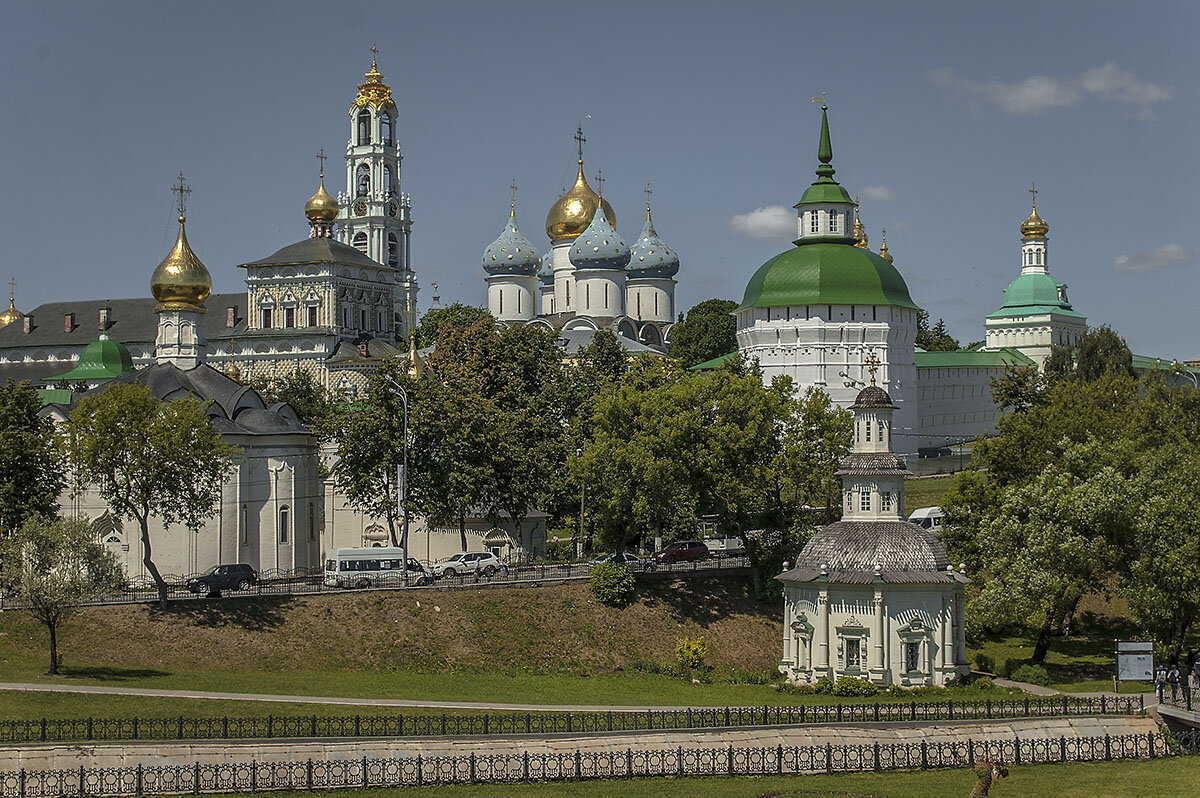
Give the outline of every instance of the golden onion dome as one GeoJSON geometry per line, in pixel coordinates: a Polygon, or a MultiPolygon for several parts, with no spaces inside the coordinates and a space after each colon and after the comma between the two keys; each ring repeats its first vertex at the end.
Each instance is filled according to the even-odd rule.
{"type": "Polygon", "coordinates": [[[336,200],[328,193],[323,185],[323,172],[320,177],[319,190],[305,203],[305,215],[312,222],[334,222],[339,214],[339,208],[336,200]]]}
{"type": "Polygon", "coordinates": [[[582,158],[578,162],[578,173],[574,185],[553,204],[549,211],[546,222],[546,233],[553,242],[576,239],[591,223],[597,208],[602,205],[609,223],[616,228],[616,216],[608,201],[598,196],[589,186],[584,175],[582,158]]]}
{"type": "Polygon", "coordinates": [[[10,305],[8,309],[0,313],[0,328],[5,327],[14,322],[24,317],[24,314],[15,307],[15,296],[10,292],[10,305]]]}
{"type": "Polygon", "coordinates": [[[890,263],[894,262],[894,257],[890,253],[886,243],[886,230],[883,230],[881,236],[881,244],[879,254],[882,258],[890,263]]]}
{"type": "Polygon", "coordinates": [[[855,207],[855,216],[853,230],[854,239],[855,241],[854,246],[863,249],[868,249],[868,237],[859,216],[859,210],[857,204],[855,207]]]}
{"type": "Polygon", "coordinates": [[[1022,235],[1027,238],[1045,238],[1049,229],[1048,223],[1039,216],[1035,205],[1030,215],[1026,220],[1022,222],[1019,229],[1022,235]]]}
{"type": "Polygon", "coordinates": [[[204,302],[212,293],[212,283],[210,273],[192,250],[186,238],[185,218],[182,214],[179,218],[179,231],[176,243],[171,251],[155,270],[151,279],[151,290],[154,297],[159,303],[156,312],[167,310],[187,310],[205,312],[204,302]]]}
{"type": "Polygon", "coordinates": [[[383,82],[382,76],[377,67],[376,61],[373,56],[370,70],[364,74],[364,82],[358,85],[358,92],[350,108],[350,112],[354,113],[356,109],[372,107],[380,111],[390,111],[395,114],[397,107],[391,95],[391,88],[383,82]]]}

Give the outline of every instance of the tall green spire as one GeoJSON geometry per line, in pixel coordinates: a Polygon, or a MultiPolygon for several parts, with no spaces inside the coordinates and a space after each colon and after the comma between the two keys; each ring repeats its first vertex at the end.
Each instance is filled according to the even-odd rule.
{"type": "Polygon", "coordinates": [[[817,180],[807,189],[796,207],[809,203],[832,202],[854,204],[848,193],[834,179],[835,170],[831,163],[833,155],[827,115],[828,108],[823,98],[819,97],[813,101],[822,101],[822,118],[818,150],[819,165],[816,170],[817,180]]]}
{"type": "Polygon", "coordinates": [[[835,171],[831,164],[832,156],[832,149],[828,127],[827,106],[823,102],[822,107],[822,119],[818,151],[818,158],[821,165],[817,168],[816,173],[822,182],[833,182],[832,177],[835,171]]]}

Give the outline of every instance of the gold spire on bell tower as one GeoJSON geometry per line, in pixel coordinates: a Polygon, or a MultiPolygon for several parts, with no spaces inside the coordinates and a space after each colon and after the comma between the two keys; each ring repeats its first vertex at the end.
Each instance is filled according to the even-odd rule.
{"type": "Polygon", "coordinates": [[[322,147],[317,157],[321,164],[319,174],[319,190],[305,203],[305,214],[312,227],[311,237],[332,237],[332,225],[339,213],[339,208],[335,199],[327,193],[323,183],[323,165],[325,158],[322,147]]]}
{"type": "Polygon", "coordinates": [[[859,217],[859,211],[858,200],[856,196],[855,201],[855,215],[853,228],[854,246],[858,248],[868,249],[868,237],[859,217]]]}
{"type": "Polygon", "coordinates": [[[151,291],[158,304],[156,312],[167,310],[188,310],[202,313],[206,312],[204,302],[212,292],[212,283],[210,273],[191,248],[187,240],[185,226],[186,199],[191,190],[187,186],[181,171],[178,184],[171,188],[177,195],[177,202],[179,229],[176,241],[171,251],[157,267],[151,276],[151,291]]]}
{"type": "Polygon", "coordinates": [[[378,50],[374,44],[370,49],[372,53],[372,61],[370,69],[364,74],[364,82],[358,85],[358,93],[350,109],[352,113],[356,108],[372,107],[378,110],[389,109],[396,111],[396,105],[391,95],[391,88],[383,82],[382,76],[377,67],[376,57],[378,50]]]}

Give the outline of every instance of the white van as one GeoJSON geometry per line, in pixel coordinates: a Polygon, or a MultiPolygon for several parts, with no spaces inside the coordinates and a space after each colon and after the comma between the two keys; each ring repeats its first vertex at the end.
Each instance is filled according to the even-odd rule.
{"type": "Polygon", "coordinates": [[[913,511],[908,518],[909,522],[916,524],[921,527],[936,532],[941,532],[944,515],[940,507],[935,506],[919,508],[913,511]]]}
{"type": "Polygon", "coordinates": [[[368,548],[345,548],[333,550],[325,565],[324,584],[331,587],[364,588],[375,586],[386,586],[399,587],[407,585],[424,585],[432,583],[433,577],[417,560],[407,557],[404,549],[397,547],[372,547],[368,548]]]}

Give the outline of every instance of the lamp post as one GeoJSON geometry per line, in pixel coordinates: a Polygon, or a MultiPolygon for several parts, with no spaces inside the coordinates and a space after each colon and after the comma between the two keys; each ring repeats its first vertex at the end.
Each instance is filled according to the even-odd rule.
{"type": "MultiPolygon", "coordinates": [[[[580,480],[581,480],[580,489],[580,498],[579,529],[578,541],[576,548],[576,557],[582,559],[583,555],[584,537],[584,522],[585,500],[586,485],[581,471],[580,480]]],[[[583,450],[580,446],[576,451],[577,458],[582,458],[583,450]]]]}
{"type": "MultiPolygon", "coordinates": [[[[402,517],[402,545],[407,560],[408,552],[409,515],[407,509],[407,470],[408,436],[409,403],[406,391],[391,375],[384,375],[384,379],[390,391],[400,398],[403,407],[402,458],[397,468],[397,504],[402,517]]],[[[407,576],[407,566],[405,572],[407,576]]]]}

